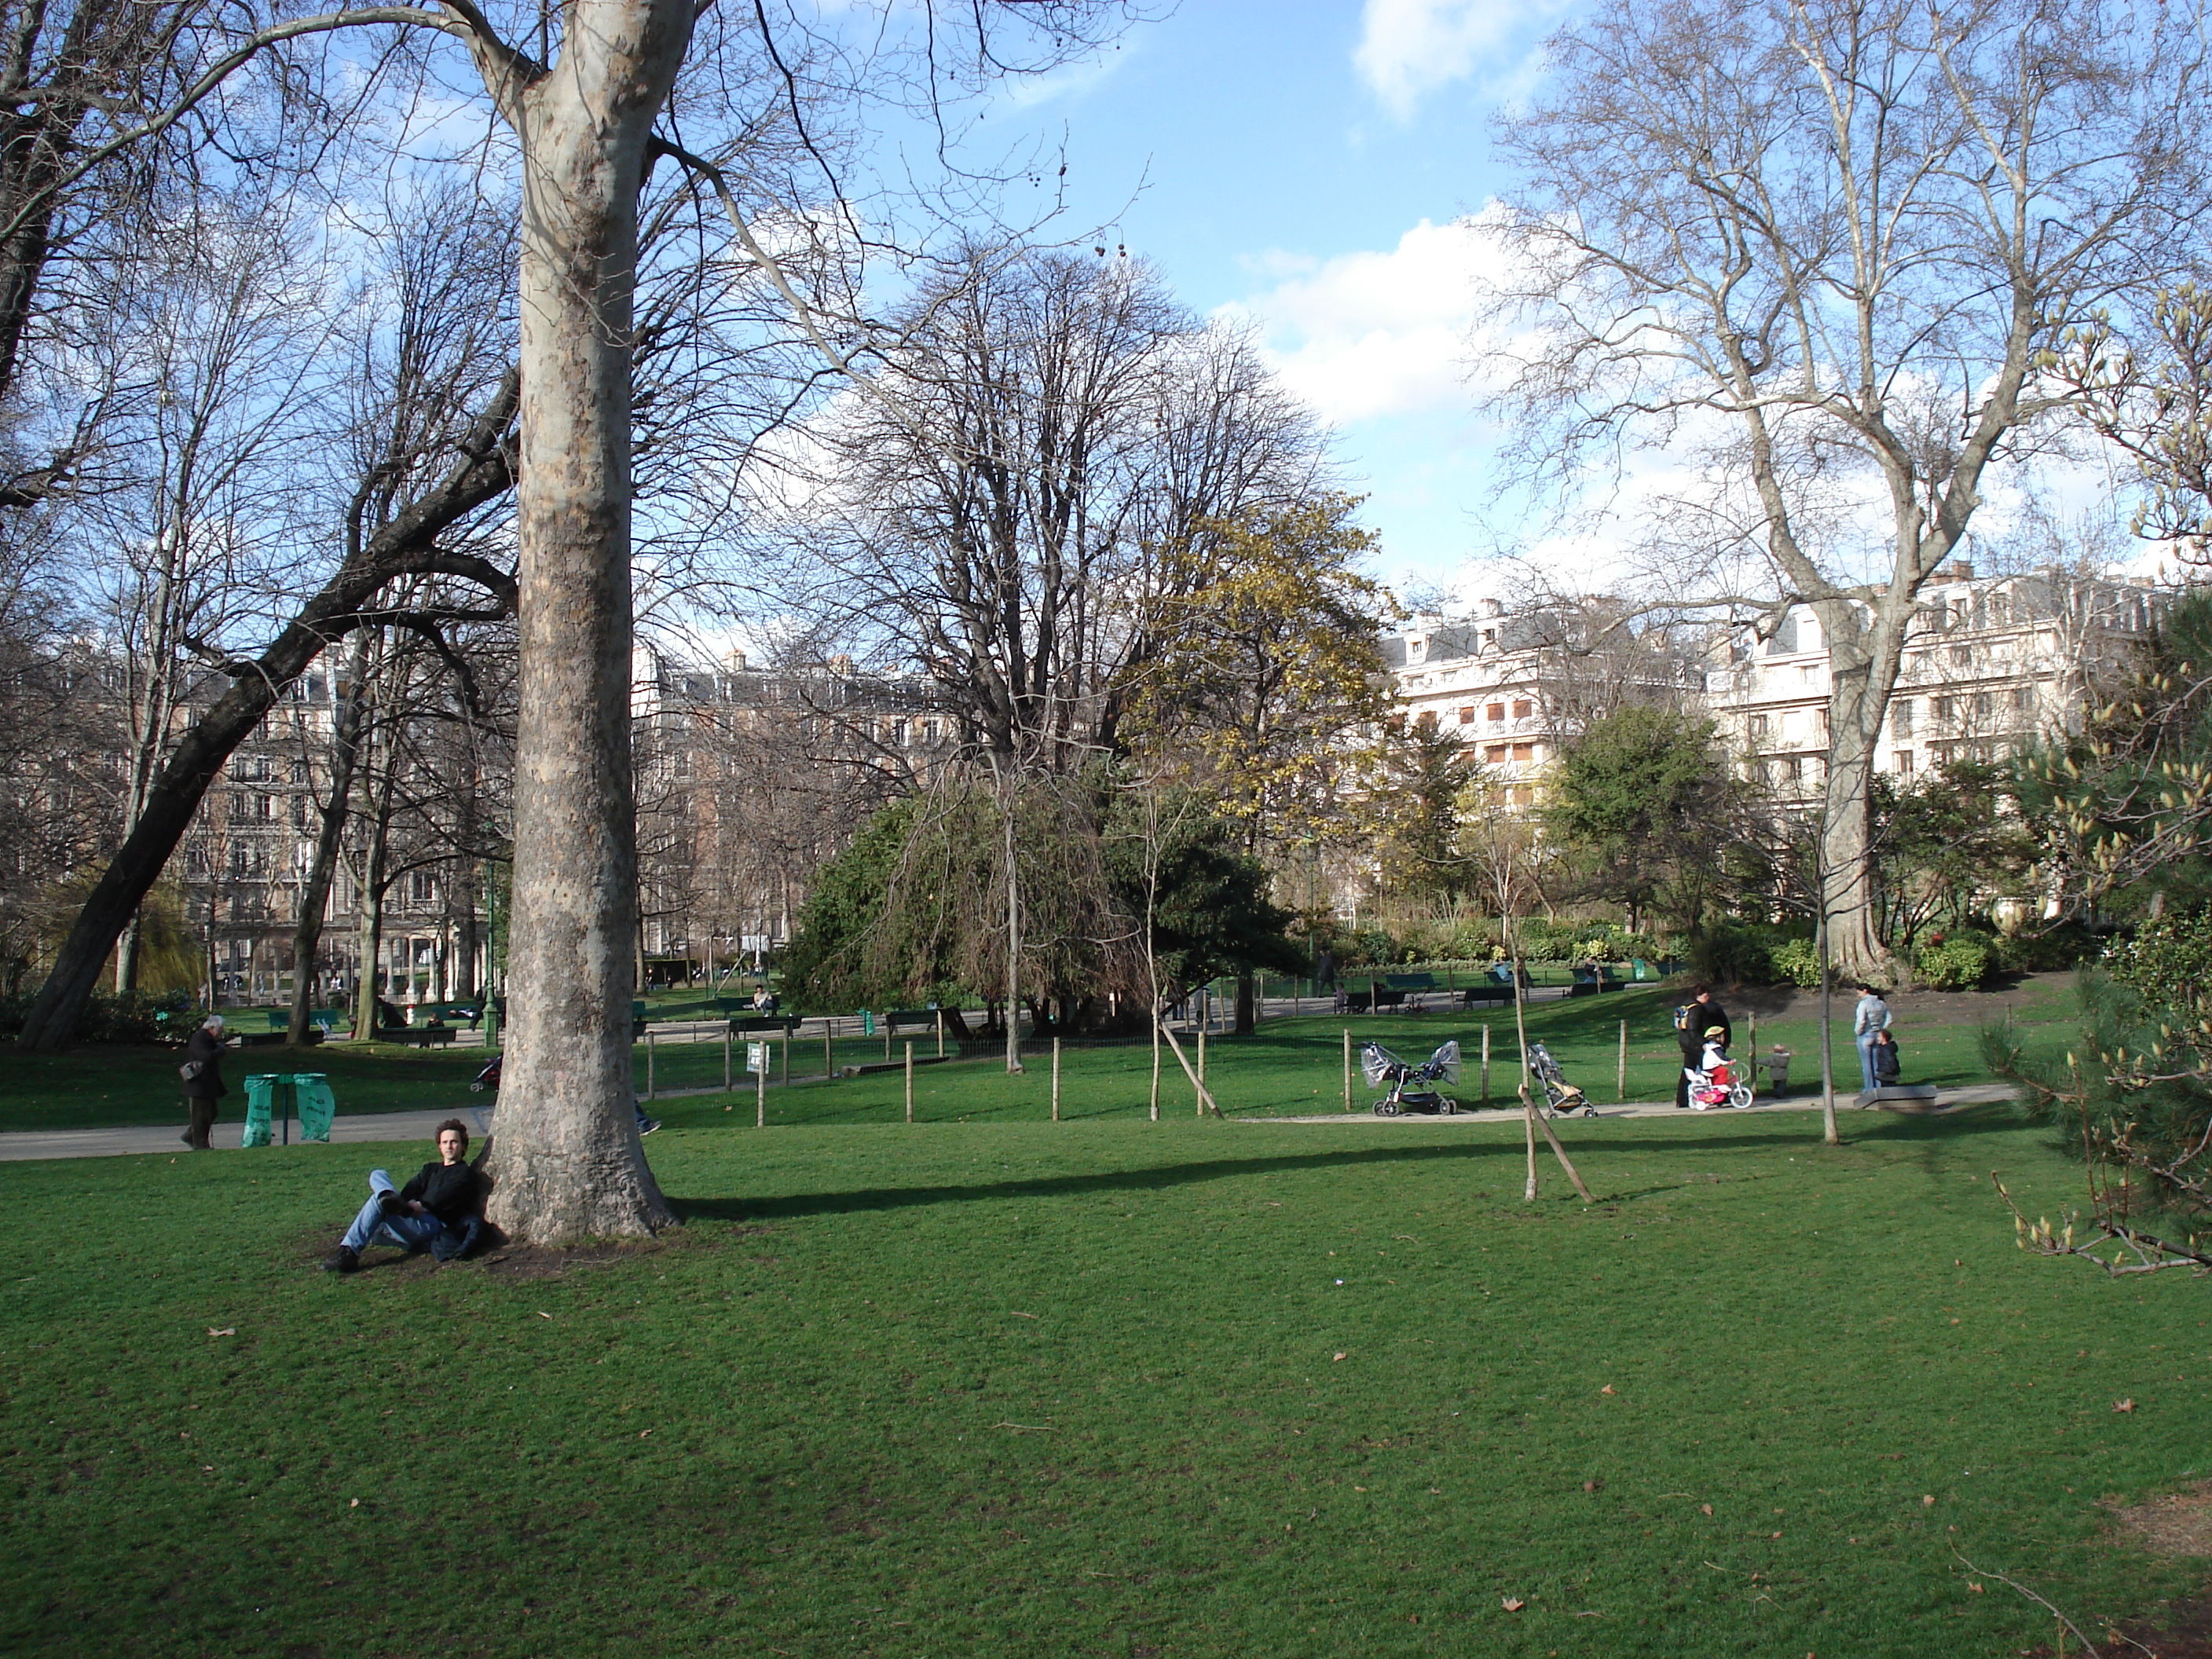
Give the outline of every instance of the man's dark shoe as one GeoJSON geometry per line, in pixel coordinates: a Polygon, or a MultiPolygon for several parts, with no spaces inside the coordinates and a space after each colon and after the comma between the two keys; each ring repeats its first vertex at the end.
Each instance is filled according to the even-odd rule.
{"type": "Polygon", "coordinates": [[[340,1244],[320,1264],[322,1271],[349,1273],[357,1270],[359,1264],[359,1255],[353,1248],[340,1244]]]}
{"type": "Polygon", "coordinates": [[[659,1130],[662,1126],[660,1121],[647,1118],[638,1126],[640,1136],[648,1135],[659,1130]]]}

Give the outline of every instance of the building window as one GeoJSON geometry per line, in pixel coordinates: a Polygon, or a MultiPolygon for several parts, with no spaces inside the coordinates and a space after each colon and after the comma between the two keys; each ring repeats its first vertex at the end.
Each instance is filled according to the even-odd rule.
{"type": "Polygon", "coordinates": [[[1767,739],[1769,732],[1769,718],[1765,713],[1754,713],[1748,717],[1747,728],[1749,739],[1754,744],[1764,743],[1767,739]]]}
{"type": "Polygon", "coordinates": [[[1911,750],[1900,750],[1894,752],[1893,759],[1893,770],[1899,776],[1910,776],[1914,771],[1914,755],[1911,750]]]}
{"type": "Polygon", "coordinates": [[[1457,722],[1463,726],[1474,723],[1475,712],[1473,707],[1462,707],[1458,711],[1457,722]]]}
{"type": "Polygon", "coordinates": [[[1534,804],[1534,793],[1533,787],[1525,785],[1516,785],[1507,790],[1510,804],[1516,806],[1526,806],[1534,804]]]}
{"type": "Polygon", "coordinates": [[[1938,725],[1948,725],[1954,720],[1957,714],[1956,699],[1947,696],[1934,698],[1932,708],[1933,718],[1938,725]]]}
{"type": "Polygon", "coordinates": [[[1536,757],[1536,745],[1532,743],[1516,743],[1510,746],[1510,759],[1516,763],[1534,761],[1536,757]]]}
{"type": "Polygon", "coordinates": [[[1432,732],[1436,731],[1438,724],[1437,714],[1432,710],[1424,710],[1416,716],[1415,725],[1418,729],[1426,732],[1432,732]]]}
{"type": "Polygon", "coordinates": [[[2014,688],[2012,694],[2012,706],[2016,712],[2032,714],[2036,708],[2037,700],[2035,688],[2030,684],[2014,688]]]}
{"type": "Polygon", "coordinates": [[[1914,703],[1909,699],[1898,702],[1893,707],[1891,717],[1892,735],[1896,738],[1905,738],[1913,735],[1914,703]]]}
{"type": "Polygon", "coordinates": [[[1969,666],[1972,660],[1972,648],[1969,646],[1961,644],[1949,647],[1949,658],[1952,666],[1969,666]]]}
{"type": "Polygon", "coordinates": [[[1502,723],[1505,717],[1505,705],[1502,702],[1493,702],[1486,705],[1486,716],[1488,721],[1492,724],[1502,723]]]}
{"type": "Polygon", "coordinates": [[[1800,665],[1799,670],[1801,684],[1808,688],[1815,684],[1817,681],[1818,668],[1816,665],[1808,663],[1800,665]]]}
{"type": "Polygon", "coordinates": [[[1511,709],[1514,720],[1524,720],[1531,717],[1533,714],[1533,700],[1514,700],[1511,709]]]}
{"type": "Polygon", "coordinates": [[[1974,714],[1978,717],[1987,717],[1994,712],[1994,694],[1984,691],[1972,694],[1972,707],[1974,714]]]}
{"type": "Polygon", "coordinates": [[[1502,744],[1494,744],[1486,746],[1484,752],[1485,760],[1489,763],[1502,764],[1507,761],[1509,755],[1509,746],[1502,744]]]}

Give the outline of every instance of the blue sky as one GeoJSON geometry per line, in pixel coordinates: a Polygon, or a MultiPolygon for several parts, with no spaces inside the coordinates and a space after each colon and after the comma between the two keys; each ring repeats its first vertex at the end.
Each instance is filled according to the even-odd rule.
{"type": "Polygon", "coordinates": [[[1018,89],[986,123],[985,134],[1035,135],[1066,146],[1071,228],[1111,219],[1131,252],[1154,260],[1184,301],[1203,311],[1238,310],[1259,322],[1286,379],[1336,427],[1348,483],[1370,495],[1366,520],[1382,534],[1382,569],[1395,581],[1452,585],[1479,542],[1488,493],[1483,427],[1464,374],[1476,247],[1454,222],[1481,206],[1500,181],[1490,158],[1486,125],[1493,108],[1526,83],[1542,37],[1560,15],[1542,3],[1511,7],[1470,0],[1367,0],[1367,4],[1267,4],[1250,0],[1186,0],[1171,16],[1130,28],[1115,51],[1018,89]]]}

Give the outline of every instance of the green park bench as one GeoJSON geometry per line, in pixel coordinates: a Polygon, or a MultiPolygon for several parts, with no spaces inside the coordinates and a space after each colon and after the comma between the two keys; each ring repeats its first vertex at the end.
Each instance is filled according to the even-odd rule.
{"type": "Polygon", "coordinates": [[[728,1019],[729,1030],[733,1036],[781,1031],[787,1036],[796,1033],[802,1021],[799,1015],[746,1013],[733,1016],[728,1019]]]}
{"type": "Polygon", "coordinates": [[[380,1040],[405,1046],[428,1047],[451,1045],[457,1035],[455,1028],[443,1025],[434,1026],[386,1027],[376,1033],[380,1040]]]}
{"type": "Polygon", "coordinates": [[[887,1030],[894,1033],[904,1027],[921,1028],[935,1030],[940,1011],[933,1008],[888,1011],[880,1017],[887,1030]]]}
{"type": "Polygon", "coordinates": [[[1620,990],[1625,983],[1608,964],[1598,963],[1593,972],[1590,968],[1579,966],[1576,969],[1568,993],[1571,998],[1620,990]]]}

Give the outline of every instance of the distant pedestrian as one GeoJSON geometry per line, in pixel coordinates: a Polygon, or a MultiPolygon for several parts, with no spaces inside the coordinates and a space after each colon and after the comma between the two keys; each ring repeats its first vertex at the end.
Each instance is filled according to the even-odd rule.
{"type": "Polygon", "coordinates": [[[185,1050],[185,1058],[180,1068],[188,1125],[181,1139],[192,1150],[210,1150],[212,1126],[217,1115],[217,1101],[228,1092],[220,1068],[224,1050],[225,1023],[221,1014],[210,1014],[187,1040],[185,1050]]]}
{"type": "Polygon", "coordinates": [[[1709,984],[1698,983],[1692,987],[1692,1000],[1674,1010],[1674,1022],[1683,1066],[1678,1072],[1676,1108],[1689,1109],[1689,1073],[1700,1067],[1707,1030],[1718,1027],[1721,1032],[1721,1047],[1724,1049],[1733,1042],[1732,1021],[1714,997],[1709,984]]]}
{"type": "Polygon", "coordinates": [[[1868,988],[1856,1004],[1854,1015],[1854,1036],[1862,1065],[1863,1089],[1869,1091],[1878,1086],[1873,1052],[1878,1034],[1887,1031],[1893,1022],[1892,1012],[1878,989],[1868,988]]]}

